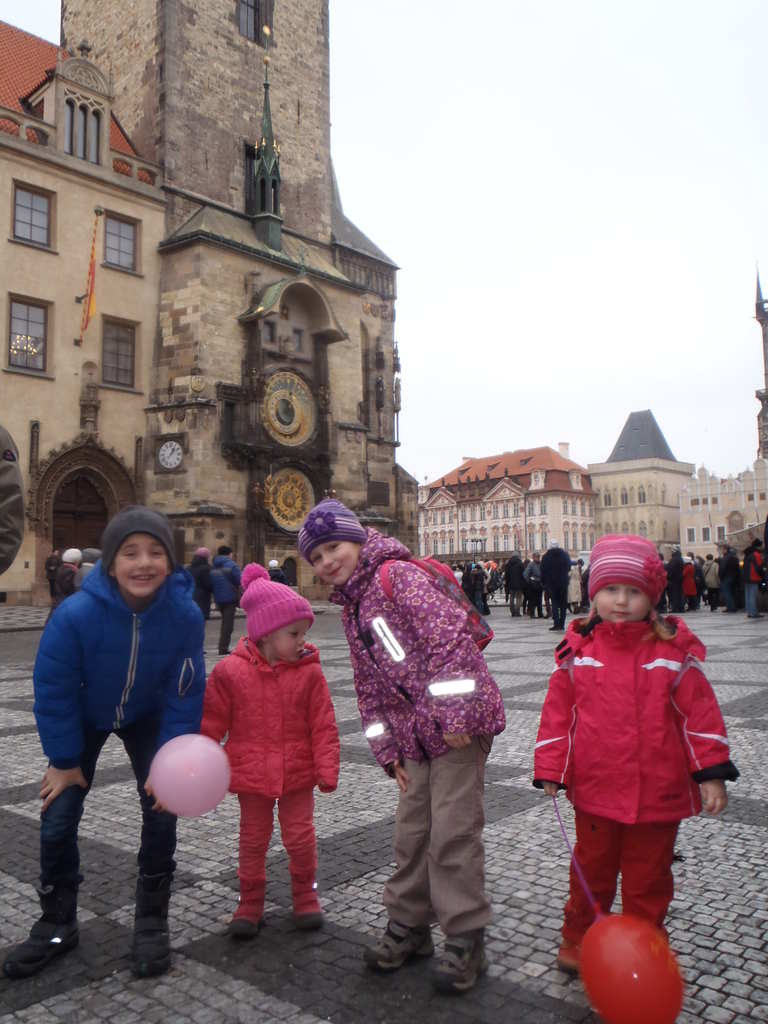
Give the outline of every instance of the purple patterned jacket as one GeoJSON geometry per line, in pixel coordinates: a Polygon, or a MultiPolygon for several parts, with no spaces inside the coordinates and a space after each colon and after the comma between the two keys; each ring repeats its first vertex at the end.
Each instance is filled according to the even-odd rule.
{"type": "Polygon", "coordinates": [[[440,593],[421,569],[408,563],[411,554],[403,544],[368,527],[356,569],[345,585],[333,592],[329,600],[342,606],[342,620],[348,641],[363,729],[378,763],[387,770],[401,757],[418,761],[443,755],[448,749],[443,733],[498,734],[506,728],[502,697],[482,655],[466,628],[466,615],[459,605],[440,593]],[[389,559],[400,563],[391,567],[392,601],[386,597],[380,579],[380,566],[389,559]]]}

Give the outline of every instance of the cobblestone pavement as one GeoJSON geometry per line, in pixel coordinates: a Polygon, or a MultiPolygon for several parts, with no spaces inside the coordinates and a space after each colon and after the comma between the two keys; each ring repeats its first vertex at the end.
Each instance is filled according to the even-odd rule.
{"type": "MultiPolygon", "coordinates": [[[[170,911],[174,962],[169,974],[156,980],[134,980],[128,968],[138,824],[136,793],[122,748],[113,738],[106,745],[82,823],[81,946],[35,978],[19,982],[0,981],[0,1024],[72,1022],[279,1022],[311,1024],[318,1021],[453,1024],[468,1022],[544,1024],[593,1021],[579,981],[561,974],[553,963],[567,882],[567,855],[549,802],[530,786],[532,744],[552,659],[553,637],[546,621],[513,620],[498,606],[491,617],[498,635],[486,653],[507,701],[508,729],[495,743],[488,767],[486,847],[488,883],[496,918],[487,935],[492,963],[488,977],[465,997],[438,996],[430,987],[428,962],[410,966],[389,977],[373,976],[362,967],[361,951],[384,924],[380,892],[391,867],[390,843],[396,787],[373,763],[359,728],[347,652],[337,616],[322,615],[313,631],[333,694],[342,740],[342,775],[337,794],[318,797],[316,820],[320,849],[319,883],[328,918],[324,931],[304,934],[292,927],[286,856],[276,835],[269,853],[267,923],[255,942],[236,944],[222,934],[236,903],[237,804],[232,796],[205,818],[180,821],[177,877],[170,911]]],[[[768,623],[701,611],[687,618],[709,646],[709,674],[725,713],[742,779],[732,788],[727,814],[719,821],[703,817],[683,823],[678,844],[677,893],[668,928],[686,977],[687,997],[681,1020],[738,1024],[768,1020],[768,887],[765,744],[768,727],[768,623]]],[[[0,732],[3,748],[0,806],[0,952],[25,936],[34,912],[38,825],[38,783],[44,767],[32,717],[31,666],[36,638],[29,637],[29,657],[0,664],[0,732]]],[[[571,831],[571,810],[561,801],[571,831]]]]}

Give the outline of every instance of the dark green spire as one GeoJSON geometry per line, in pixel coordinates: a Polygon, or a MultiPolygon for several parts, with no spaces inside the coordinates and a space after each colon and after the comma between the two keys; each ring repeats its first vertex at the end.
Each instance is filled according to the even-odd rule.
{"type": "Polygon", "coordinates": [[[254,226],[258,237],[273,249],[281,250],[280,183],[280,148],[274,138],[269,91],[270,85],[268,75],[270,59],[269,55],[270,31],[266,25],[263,30],[265,35],[264,78],[264,97],[261,136],[256,152],[256,158],[254,168],[256,207],[254,226]]]}

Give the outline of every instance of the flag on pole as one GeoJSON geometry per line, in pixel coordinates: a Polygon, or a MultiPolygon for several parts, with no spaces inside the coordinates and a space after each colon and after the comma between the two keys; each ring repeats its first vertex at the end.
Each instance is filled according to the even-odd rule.
{"type": "Polygon", "coordinates": [[[100,207],[95,210],[95,218],[93,231],[86,292],[83,298],[83,310],[81,322],[80,343],[82,344],[83,335],[95,313],[95,274],[96,240],[99,219],[103,212],[100,207]]]}

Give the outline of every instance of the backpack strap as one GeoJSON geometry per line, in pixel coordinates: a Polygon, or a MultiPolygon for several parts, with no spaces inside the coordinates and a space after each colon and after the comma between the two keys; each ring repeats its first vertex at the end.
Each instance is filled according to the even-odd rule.
{"type": "Polygon", "coordinates": [[[394,560],[386,560],[380,567],[379,578],[385,595],[390,602],[393,598],[393,587],[390,572],[394,560]]]}

